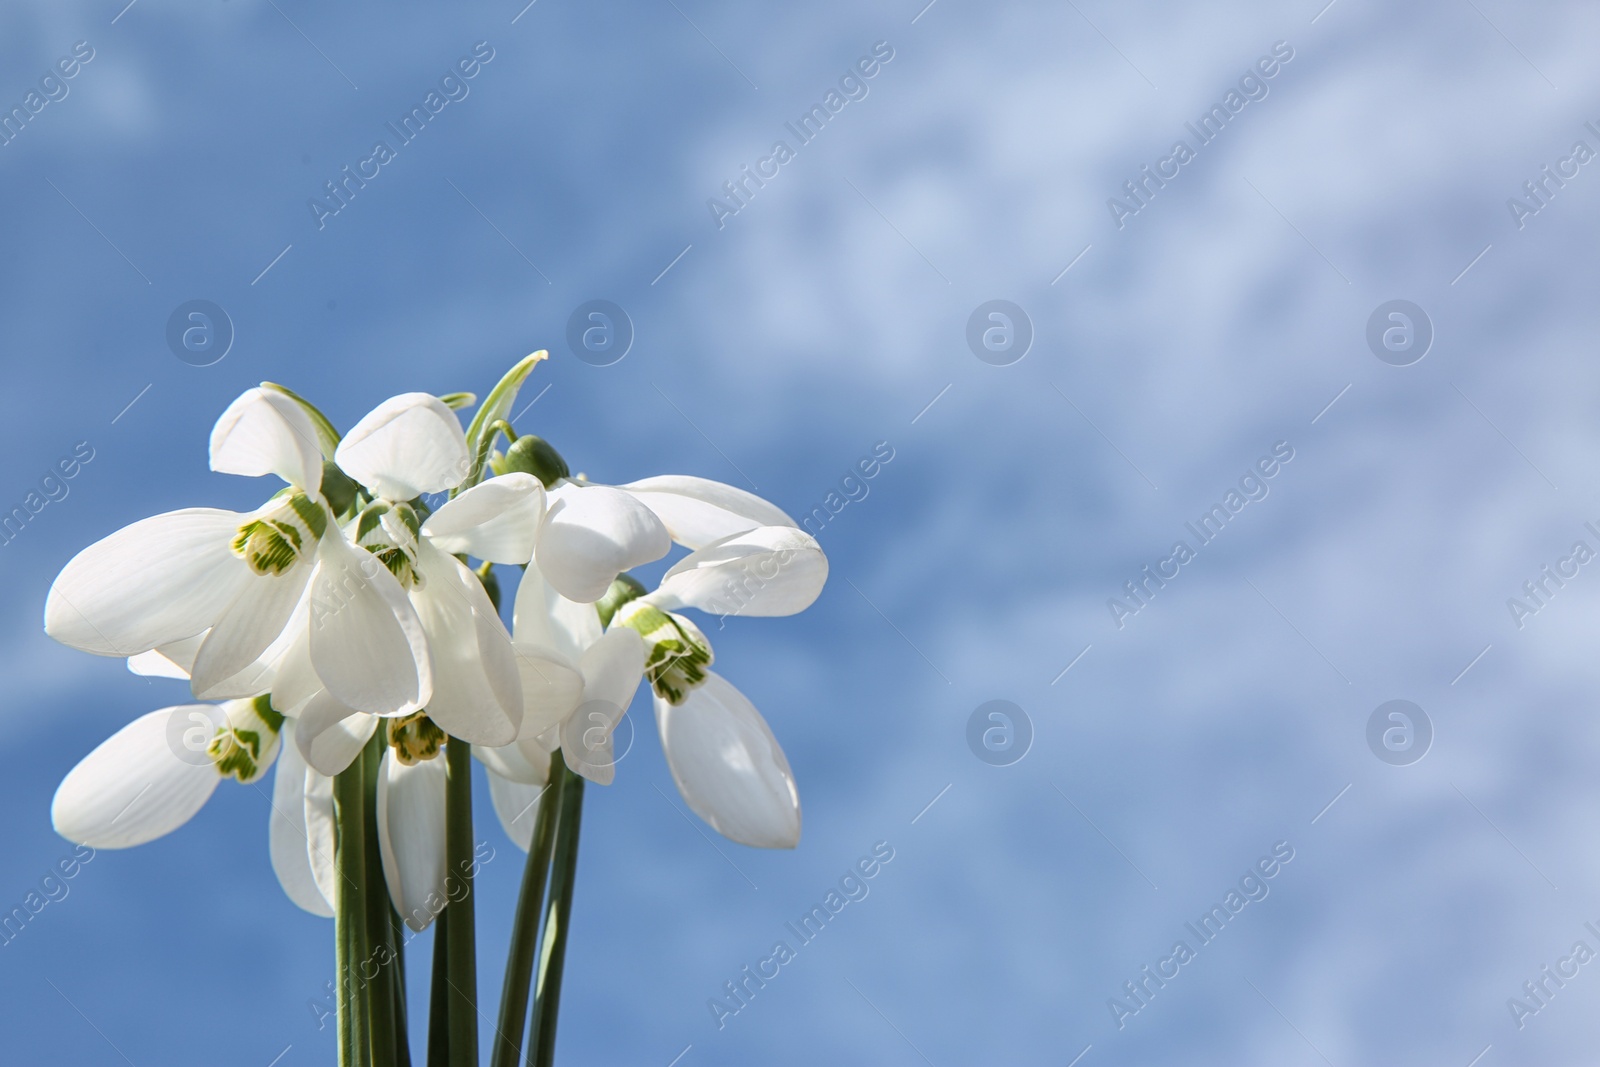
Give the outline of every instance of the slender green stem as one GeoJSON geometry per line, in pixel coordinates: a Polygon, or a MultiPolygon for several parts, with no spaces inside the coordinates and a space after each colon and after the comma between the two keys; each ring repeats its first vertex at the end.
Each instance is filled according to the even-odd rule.
{"type": "Polygon", "coordinates": [[[394,949],[394,980],[391,984],[397,1048],[396,1064],[400,1067],[411,1067],[405,963],[405,930],[397,912],[391,903],[387,910],[391,942],[394,949]]]}
{"type": "Polygon", "coordinates": [[[335,778],[336,864],[339,882],[336,934],[338,941],[338,975],[341,1067],[363,1067],[370,1063],[368,1043],[368,999],[357,970],[368,954],[366,907],[365,761],[359,757],[335,778]]]}
{"type": "Polygon", "coordinates": [[[477,1067],[479,1061],[473,884],[474,850],[472,817],[470,745],[452,736],[446,745],[447,773],[446,839],[448,905],[442,918],[449,928],[446,981],[450,984],[448,1021],[451,1067],[477,1067]]]}
{"type": "Polygon", "coordinates": [[[551,777],[540,796],[534,832],[525,867],[515,914],[502,990],[497,1039],[491,1061],[492,1067],[516,1067],[521,1059],[523,1034],[527,1024],[532,971],[536,956],[540,917],[555,838],[555,829],[562,783],[567,772],[563,763],[553,760],[551,777]]]}
{"type": "Polygon", "coordinates": [[[430,991],[430,1005],[427,1050],[427,1067],[450,1067],[449,1048],[448,1010],[450,994],[448,982],[448,927],[445,917],[450,911],[448,904],[433,924],[434,938],[430,991]]]}
{"type": "Polygon", "coordinates": [[[563,779],[551,873],[550,896],[540,954],[528,1063],[534,1067],[549,1067],[553,1064],[561,987],[575,881],[584,787],[584,779],[578,774],[568,772],[560,752],[552,757],[552,778],[562,772],[563,779]]]}
{"type": "Polygon", "coordinates": [[[367,993],[371,1023],[369,1039],[373,1064],[380,1065],[395,1064],[397,1043],[406,1041],[404,1033],[397,1034],[394,1007],[395,961],[389,916],[392,911],[378,843],[376,793],[385,743],[385,731],[380,731],[371,738],[360,758],[365,762],[365,871],[366,923],[369,951],[359,964],[359,977],[368,983],[367,993]]]}

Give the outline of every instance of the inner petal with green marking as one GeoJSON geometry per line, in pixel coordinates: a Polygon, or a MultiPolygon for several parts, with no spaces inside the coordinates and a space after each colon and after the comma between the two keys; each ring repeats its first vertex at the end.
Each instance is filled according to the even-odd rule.
{"type": "Polygon", "coordinates": [[[448,736],[428,718],[424,711],[410,715],[386,720],[387,740],[398,760],[406,766],[437,757],[448,736]]]}
{"type": "Polygon", "coordinates": [[[324,508],[303,492],[294,492],[284,497],[270,510],[240,527],[231,545],[233,552],[245,560],[257,574],[279,576],[291,569],[298,561],[311,555],[327,527],[327,516],[324,508]]]}
{"type": "Polygon", "coordinates": [[[645,673],[656,693],[673,705],[681,705],[692,690],[705,682],[708,668],[714,661],[714,655],[707,639],[689,620],[677,614],[665,612],[640,599],[625,603],[618,611],[614,621],[639,632],[646,644],[645,673]]]}
{"type": "Polygon", "coordinates": [[[354,542],[374,554],[407,590],[419,588],[424,582],[417,570],[416,557],[421,527],[421,519],[411,504],[379,500],[366,507],[357,518],[353,531],[354,542]]]}
{"type": "Polygon", "coordinates": [[[207,752],[220,775],[235,778],[244,785],[254,782],[262,776],[277,754],[284,716],[272,708],[269,697],[264,695],[251,700],[230,701],[226,706],[227,723],[220,727],[207,746],[207,752]]]}

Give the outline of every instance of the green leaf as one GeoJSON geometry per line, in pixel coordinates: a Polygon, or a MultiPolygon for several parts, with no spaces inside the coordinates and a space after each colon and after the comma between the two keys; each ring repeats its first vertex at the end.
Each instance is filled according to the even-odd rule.
{"type": "Polygon", "coordinates": [[[509,416],[520,387],[537,363],[548,358],[547,350],[539,350],[526,357],[511,368],[489,394],[469,425],[466,435],[472,466],[468,477],[455,492],[460,492],[477,484],[482,478],[489,446],[493,436],[492,424],[509,416]]]}
{"type": "Polygon", "coordinates": [[[469,392],[457,392],[442,395],[438,398],[449,407],[454,410],[461,410],[474,405],[477,401],[476,394],[469,392]]]}
{"type": "Polygon", "coordinates": [[[277,392],[288,397],[297,403],[310,417],[317,432],[319,448],[325,459],[332,459],[341,437],[329,419],[314,405],[285,386],[270,382],[261,382],[261,388],[277,392]]]}

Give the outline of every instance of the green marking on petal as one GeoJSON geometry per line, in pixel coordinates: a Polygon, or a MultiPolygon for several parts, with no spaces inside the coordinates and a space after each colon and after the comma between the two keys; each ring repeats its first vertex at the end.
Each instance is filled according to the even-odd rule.
{"type": "Polygon", "coordinates": [[[271,708],[269,699],[265,696],[249,701],[233,701],[227,705],[227,723],[220,727],[207,746],[207,752],[220,776],[236,778],[241,783],[248,784],[260,778],[276,754],[283,716],[271,708]]]}
{"type": "Polygon", "coordinates": [[[232,552],[245,560],[257,574],[278,576],[284,574],[309,553],[326,530],[327,517],[323,507],[303,493],[296,492],[284,498],[270,511],[242,525],[231,543],[232,552]]]}
{"type": "Polygon", "coordinates": [[[616,622],[637,631],[646,642],[645,674],[657,694],[674,706],[682,704],[690,692],[705,682],[708,668],[714,661],[714,655],[708,641],[693,623],[679,615],[665,612],[646,602],[635,600],[623,605],[617,612],[616,622]]]}

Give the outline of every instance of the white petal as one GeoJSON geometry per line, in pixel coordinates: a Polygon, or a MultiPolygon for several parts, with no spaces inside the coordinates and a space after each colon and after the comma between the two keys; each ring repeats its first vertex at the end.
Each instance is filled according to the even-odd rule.
{"type": "Polygon", "coordinates": [[[529,784],[509,780],[491,772],[488,776],[490,797],[496,814],[509,838],[525,852],[530,849],[541,802],[547,787],[545,783],[529,784]]]}
{"type": "Polygon", "coordinates": [[[484,766],[498,776],[518,783],[539,785],[547,781],[552,754],[536,740],[532,738],[497,747],[476,746],[471,750],[484,766]]]}
{"type": "Polygon", "coordinates": [[[287,572],[279,576],[256,575],[213,626],[201,645],[191,668],[194,694],[201,699],[249,696],[265,690],[261,684],[246,684],[244,693],[226,683],[255,663],[284,633],[306,590],[313,568],[311,562],[298,562],[287,572]]]}
{"type": "Polygon", "coordinates": [[[560,733],[562,755],[570,768],[584,777],[603,785],[610,784],[615,777],[611,735],[630,704],[642,678],[645,656],[644,641],[636,631],[623,627],[611,630],[585,652],[581,662],[585,683],[583,702],[561,726],[560,733]]]}
{"type": "Polygon", "coordinates": [[[334,459],[345,472],[381,497],[400,501],[456,487],[468,472],[468,452],[464,433],[456,414],[436,397],[423,393],[408,393],[388,399],[367,415],[343,437],[334,459]]]}
{"type": "Polygon", "coordinates": [[[378,834],[383,870],[395,908],[413,931],[421,931],[437,916],[429,902],[439,903],[447,899],[445,836],[446,762],[442,755],[407,766],[394,758],[392,750],[385,752],[380,768],[376,795],[378,834]]]}
{"type": "Polygon", "coordinates": [[[295,736],[298,751],[305,763],[323,775],[332,776],[344,771],[361,751],[379,725],[378,717],[351,709],[335,700],[324,690],[312,699],[300,710],[295,736]]]}
{"type": "MultiPolygon", "coordinates": [[[[287,714],[295,714],[313,697],[324,690],[324,684],[315,671],[310,654],[310,595],[313,587],[308,587],[306,600],[286,629],[284,637],[285,646],[275,662],[270,689],[275,707],[287,714]]],[[[276,649],[269,649],[268,655],[276,654],[276,649]]]]}
{"type": "Polygon", "coordinates": [[[151,841],[185,824],[202,806],[222,780],[203,748],[225,720],[224,709],[215,705],[185,705],[151,712],[129,723],[82,760],[62,781],[52,803],[52,820],[57,832],[71,841],[97,848],[125,848],[151,841]]]}
{"type": "Polygon", "coordinates": [[[652,511],[628,492],[605,486],[582,486],[568,482],[549,492],[550,502],[540,533],[535,557],[547,581],[564,597],[584,604],[600,600],[619,573],[663,557],[672,543],[665,527],[652,511]]]}
{"type": "Polygon", "coordinates": [[[306,911],[324,917],[333,917],[334,910],[319,888],[309,859],[304,797],[306,766],[293,739],[294,721],[286,720],[283,728],[286,735],[276,768],[269,829],[271,863],[281,885],[292,902],[306,911]]]}
{"type": "Polygon", "coordinates": [[[518,738],[533,739],[564,720],[582,703],[584,686],[582,674],[576,668],[549,655],[543,655],[518,649],[516,653],[516,664],[519,671],[523,696],[523,712],[518,738]]]}
{"type": "Polygon", "coordinates": [[[544,488],[537,478],[525,473],[513,473],[484,481],[444,504],[424,522],[422,529],[436,547],[447,553],[472,555],[477,558],[503,564],[526,564],[532,557],[545,507],[544,488]]]}
{"type": "Polygon", "coordinates": [[[657,697],[656,710],[664,750],[675,782],[689,806],[723,836],[742,844],[767,848],[793,848],[798,842],[801,825],[799,801],[792,772],[784,754],[758,711],[740,692],[718,674],[710,673],[706,683],[693,691],[682,705],[674,707],[657,697]]]}
{"type": "Polygon", "coordinates": [[[808,534],[793,527],[765,526],[737,534],[691,553],[668,571],[649,600],[665,610],[690,607],[721,616],[767,617],[792,615],[810,606],[821,592],[828,574],[828,562],[819,544],[808,534]]]}
{"type": "Polygon", "coordinates": [[[215,471],[252,477],[273,474],[300,488],[314,492],[320,488],[323,465],[316,429],[309,416],[297,402],[282,393],[253,387],[235,400],[218,419],[210,438],[210,467],[215,471]]]}
{"type": "Polygon", "coordinates": [[[155,650],[128,657],[127,662],[129,671],[134,674],[147,677],[160,677],[185,680],[189,680],[189,674],[166,656],[155,650]]]}
{"type": "Polygon", "coordinates": [[[602,630],[597,611],[591,603],[581,604],[563,597],[550,585],[536,564],[530,563],[525,570],[519,585],[514,606],[513,623],[514,640],[517,648],[556,656],[575,665],[584,651],[600,637],[602,630]]]}
{"type": "Polygon", "coordinates": [[[336,819],[333,792],[333,778],[318,773],[314,768],[306,767],[303,806],[306,829],[306,852],[316,885],[325,899],[334,906],[338,905],[339,879],[336,864],[336,819]]]}
{"type": "Polygon", "coordinates": [[[417,554],[417,570],[423,582],[410,594],[433,652],[434,692],[427,706],[429,718],[449,734],[478,745],[502,745],[516,739],[522,716],[522,692],[516,657],[509,636],[476,576],[456,559],[423,542],[417,554]]]}
{"type": "Polygon", "coordinates": [[[697,549],[728,536],[760,526],[797,526],[793,519],[770,502],[736,487],[698,477],[669,475],[643,479],[620,487],[632,493],[661,519],[675,541],[692,549],[697,549]]]}
{"type": "Polygon", "coordinates": [[[231,551],[230,542],[249,515],[214,509],[186,509],[141,520],[84,549],[68,563],[52,585],[45,609],[47,634],[64,644],[100,655],[129,656],[196,635],[213,624],[254,576],[247,563],[231,551]]]}
{"type": "Polygon", "coordinates": [[[420,709],[432,698],[432,664],[426,635],[409,599],[392,574],[370,553],[349,544],[342,536],[333,535],[322,538],[316,572],[313,579],[310,627],[310,657],[317,674],[335,698],[354,709],[376,714],[403,714],[420,709]]]}

